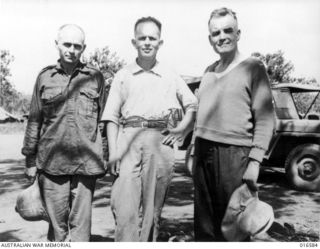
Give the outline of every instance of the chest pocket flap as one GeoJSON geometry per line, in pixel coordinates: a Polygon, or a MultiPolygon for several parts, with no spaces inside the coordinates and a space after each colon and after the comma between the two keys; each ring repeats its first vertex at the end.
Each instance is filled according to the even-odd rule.
{"type": "Polygon", "coordinates": [[[62,89],[60,88],[54,88],[52,89],[48,89],[44,91],[41,95],[41,99],[43,103],[43,104],[47,104],[52,103],[58,99],[62,94],[62,89]]]}
{"type": "Polygon", "coordinates": [[[89,89],[80,89],[79,100],[78,106],[79,110],[79,114],[84,115],[88,118],[90,117],[93,118],[97,118],[98,106],[98,99],[100,95],[95,90],[89,89]]]}

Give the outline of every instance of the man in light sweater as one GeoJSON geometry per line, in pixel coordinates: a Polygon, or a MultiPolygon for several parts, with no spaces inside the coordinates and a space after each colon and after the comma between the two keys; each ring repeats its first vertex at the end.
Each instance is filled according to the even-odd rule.
{"type": "Polygon", "coordinates": [[[243,56],[239,51],[237,44],[240,38],[236,14],[231,9],[223,8],[213,11],[208,22],[209,32],[209,41],[220,59],[208,67],[203,76],[199,91],[199,107],[197,115],[197,123],[195,131],[195,164],[194,173],[195,195],[195,219],[194,224],[196,241],[225,241],[221,231],[221,223],[232,192],[245,181],[252,190],[256,191],[260,165],[273,133],[274,125],[274,113],[268,77],[263,63],[257,59],[243,56]]]}

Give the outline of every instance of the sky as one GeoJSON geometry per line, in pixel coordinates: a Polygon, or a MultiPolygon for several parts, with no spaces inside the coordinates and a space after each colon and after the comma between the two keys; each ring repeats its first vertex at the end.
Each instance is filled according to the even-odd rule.
{"type": "Polygon", "coordinates": [[[131,44],[133,36],[133,27],[136,20],[143,16],[154,16],[162,22],[162,36],[164,44],[159,51],[158,56],[159,61],[173,67],[180,75],[201,76],[206,67],[218,59],[208,41],[208,30],[207,23],[211,11],[220,7],[227,7],[232,9],[237,13],[241,35],[239,46],[239,51],[249,56],[252,52],[273,53],[282,50],[286,59],[292,62],[295,68],[293,75],[297,77],[315,78],[320,84],[320,0],[314,0],[178,0],[12,0],[0,0],[0,49],[8,50],[16,58],[10,65],[12,75],[11,80],[16,89],[26,94],[31,94],[37,76],[41,69],[49,65],[55,64],[58,56],[54,41],[59,27],[67,23],[74,23],[79,25],[85,30],[87,47],[84,56],[88,57],[95,49],[107,46],[122,59],[129,63],[135,59],[137,53],[131,44]]]}

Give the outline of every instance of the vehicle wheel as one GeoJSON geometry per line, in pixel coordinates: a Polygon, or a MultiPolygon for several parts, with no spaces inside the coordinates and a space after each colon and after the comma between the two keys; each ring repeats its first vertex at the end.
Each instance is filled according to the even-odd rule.
{"type": "Polygon", "coordinates": [[[316,144],[304,144],[296,147],[291,151],[287,157],[285,164],[286,177],[293,186],[294,187],[299,190],[312,191],[320,191],[320,145],[316,144]]]}
{"type": "Polygon", "coordinates": [[[185,158],[185,166],[189,175],[192,176],[193,174],[193,170],[194,154],[193,156],[194,145],[192,144],[190,144],[187,149],[186,151],[185,158]]]}

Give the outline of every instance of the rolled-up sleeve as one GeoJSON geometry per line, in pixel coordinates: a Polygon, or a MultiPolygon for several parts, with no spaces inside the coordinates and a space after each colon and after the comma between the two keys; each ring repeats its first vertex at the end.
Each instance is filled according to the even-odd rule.
{"type": "Polygon", "coordinates": [[[121,90],[123,82],[122,72],[120,70],[115,76],[112,82],[110,90],[106,104],[101,120],[104,121],[111,121],[119,125],[119,121],[122,103],[123,101],[122,92],[121,90]]]}
{"type": "Polygon", "coordinates": [[[30,110],[24,140],[23,144],[22,153],[23,155],[28,156],[36,155],[38,147],[38,143],[40,136],[40,132],[42,125],[43,120],[42,113],[41,109],[42,109],[41,105],[40,92],[40,76],[38,76],[36,83],[34,87],[33,93],[31,101],[30,110]]]}
{"type": "Polygon", "coordinates": [[[179,76],[177,76],[175,82],[176,80],[177,92],[177,96],[180,102],[181,103],[185,113],[188,112],[196,112],[198,107],[198,100],[189,88],[184,80],[179,76]]]}

